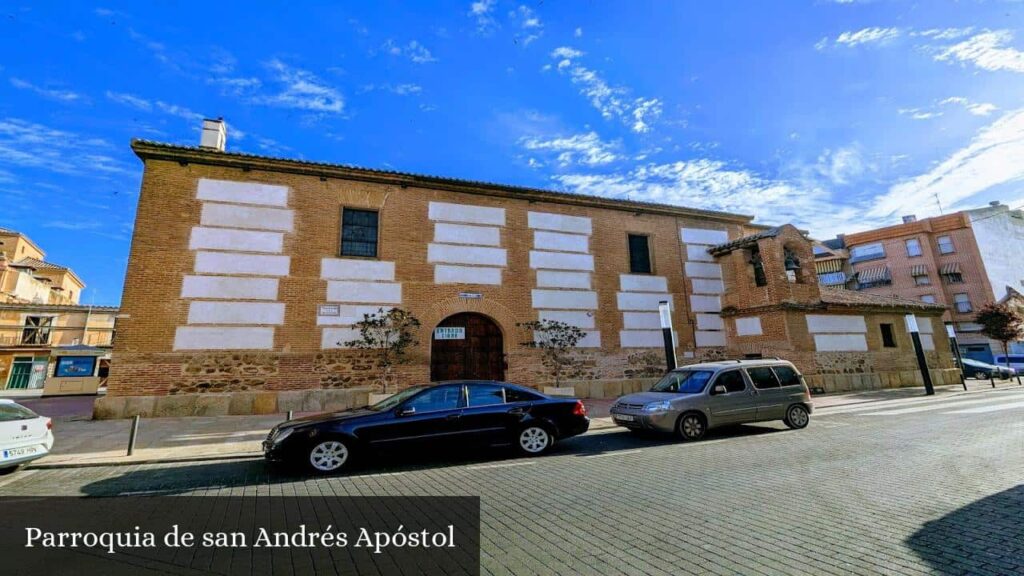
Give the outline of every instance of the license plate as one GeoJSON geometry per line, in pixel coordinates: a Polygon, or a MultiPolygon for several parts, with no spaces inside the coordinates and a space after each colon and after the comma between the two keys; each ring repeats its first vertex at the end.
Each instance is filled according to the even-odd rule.
{"type": "Polygon", "coordinates": [[[618,414],[614,416],[615,420],[621,421],[632,422],[637,420],[636,416],[630,415],[622,414],[618,414]]]}
{"type": "Polygon", "coordinates": [[[18,458],[31,455],[38,453],[38,448],[34,447],[25,447],[23,448],[19,448],[3,450],[1,459],[5,460],[9,459],[18,458]]]}

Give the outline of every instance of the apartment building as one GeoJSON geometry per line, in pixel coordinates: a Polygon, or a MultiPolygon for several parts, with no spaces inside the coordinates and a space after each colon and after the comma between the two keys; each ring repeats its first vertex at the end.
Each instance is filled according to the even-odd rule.
{"type": "MultiPolygon", "coordinates": [[[[609,397],[646,385],[665,368],[658,303],[669,302],[679,363],[756,354],[752,319],[740,323],[748,340],[742,351],[729,341],[735,326],[723,316],[722,299],[730,289],[720,259],[753,254],[751,246],[715,254],[718,247],[759,234],[761,293],[773,295],[761,304],[786,307],[787,291],[770,287],[789,281],[796,257],[804,271],[793,276],[804,291],[790,323],[805,314],[850,316],[833,325],[826,319],[785,328],[766,318],[767,334],[798,341],[800,368],[810,376],[831,373],[819,363],[825,356],[850,353],[860,373],[873,373],[874,325],[864,320],[878,309],[855,304],[828,306],[817,291],[809,241],[789,226],[781,234],[753,224],[751,216],[438,177],[226,152],[223,122],[207,121],[199,148],[135,140],[131,146],[145,166],[107,394],[96,406],[96,416],[248,413],[339,408],[361,400],[378,379],[373,359],[345,344],[356,337],[355,323],[365,314],[398,306],[413,313],[423,325],[408,363],[398,368],[398,386],[447,379],[499,379],[540,387],[552,383],[538,351],[523,344],[535,337],[520,324],[537,319],[559,320],[580,328],[586,334],[574,351],[578,364],[569,378],[580,396],[609,397]]],[[[943,309],[918,302],[894,302],[885,312],[920,314],[930,334],[943,309]]],[[[903,384],[890,378],[843,379],[823,377],[822,387],[837,389],[903,384]]],[[[940,347],[928,352],[940,377],[951,361],[940,347]]],[[[914,365],[905,342],[898,349],[904,361],[894,372],[914,365]]]]}
{"type": "Polygon", "coordinates": [[[26,234],[13,230],[0,228],[0,301],[13,302],[29,302],[39,304],[77,304],[81,293],[85,286],[81,279],[69,268],[45,260],[45,254],[26,234]]]}

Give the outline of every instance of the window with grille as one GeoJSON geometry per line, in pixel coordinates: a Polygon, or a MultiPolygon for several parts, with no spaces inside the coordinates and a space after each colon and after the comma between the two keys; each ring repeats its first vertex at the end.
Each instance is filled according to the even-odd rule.
{"type": "Polygon", "coordinates": [[[920,286],[927,285],[931,284],[929,276],[925,275],[920,275],[912,277],[914,278],[915,285],[920,286]]]}
{"type": "Polygon", "coordinates": [[[963,275],[958,272],[951,272],[943,275],[945,281],[949,284],[964,283],[963,275]]]}
{"type": "Polygon", "coordinates": [[[648,274],[652,273],[651,261],[649,247],[649,238],[644,235],[628,234],[628,241],[630,272],[638,274],[648,274]]]}
{"type": "Polygon", "coordinates": [[[50,336],[54,318],[43,316],[26,316],[22,337],[22,344],[34,344],[43,345],[49,343],[50,336]]]}
{"type": "Polygon", "coordinates": [[[379,215],[376,211],[345,208],[342,213],[341,255],[373,258],[377,256],[378,242],[378,223],[379,215]]]}
{"type": "Polygon", "coordinates": [[[968,313],[974,311],[968,295],[963,293],[959,294],[955,294],[954,297],[955,306],[958,313],[968,313]]]}
{"type": "Polygon", "coordinates": [[[936,239],[939,251],[942,254],[947,254],[955,252],[955,249],[952,240],[950,236],[940,236],[936,239]]]}

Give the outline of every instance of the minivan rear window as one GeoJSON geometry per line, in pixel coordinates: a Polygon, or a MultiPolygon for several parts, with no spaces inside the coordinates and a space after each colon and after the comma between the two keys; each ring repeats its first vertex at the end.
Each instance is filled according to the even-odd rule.
{"type": "Polygon", "coordinates": [[[773,369],[780,382],[781,386],[789,386],[800,385],[801,383],[799,375],[794,369],[787,366],[775,366],[773,369]]]}
{"type": "Polygon", "coordinates": [[[758,367],[746,369],[753,383],[755,388],[762,389],[779,387],[779,382],[775,375],[770,367],[758,367]]]}

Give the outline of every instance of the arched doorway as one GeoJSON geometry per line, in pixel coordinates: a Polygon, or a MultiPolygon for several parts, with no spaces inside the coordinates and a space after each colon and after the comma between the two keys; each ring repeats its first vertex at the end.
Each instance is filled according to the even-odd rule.
{"type": "Polygon", "coordinates": [[[490,317],[477,313],[468,312],[455,314],[442,320],[432,334],[431,349],[431,381],[469,379],[496,380],[504,380],[505,366],[503,347],[503,336],[500,328],[490,317]]]}

